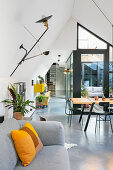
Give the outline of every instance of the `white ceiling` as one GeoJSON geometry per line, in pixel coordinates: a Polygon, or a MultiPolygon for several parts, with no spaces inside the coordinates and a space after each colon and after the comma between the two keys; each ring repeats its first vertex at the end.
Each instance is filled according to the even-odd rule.
{"type": "Polygon", "coordinates": [[[97,4],[101,9],[107,17],[111,22],[113,25],[113,0],[95,0],[95,1],[97,4]]]}
{"type": "MultiPolygon", "coordinates": [[[[0,0],[0,22],[1,20],[0,30],[0,77],[8,77],[21,59],[24,55],[24,51],[18,47],[23,43],[25,47],[29,50],[36,41],[25,29],[24,26],[25,26],[32,32],[34,36],[38,39],[45,29],[44,24],[36,24],[35,21],[39,20],[43,15],[47,16],[50,15],[54,15],[49,21],[49,29],[45,36],[41,40],[39,44],[41,51],[49,50],[51,51],[49,56],[41,56],[35,59],[28,61],[20,66],[18,70],[15,72],[14,77],[23,80],[30,78],[35,73],[41,71],[42,73],[46,73],[52,63],[56,60],[59,53],[60,53],[62,57],[61,60],[61,64],[64,63],[70,52],[70,48],[68,51],[67,46],[63,45],[63,49],[58,46],[62,46],[63,39],[67,45],[76,43],[76,39],[74,29],[74,23],[75,22],[71,21],[71,27],[69,27],[70,23],[70,18],[72,17],[79,22],[111,43],[111,35],[112,33],[111,26],[108,22],[94,5],[91,0],[21,0],[23,1],[17,0],[0,0]],[[67,36],[66,31],[70,34],[72,36],[67,36]],[[65,30],[67,25],[67,21],[68,23],[67,31],[65,30]],[[55,50],[55,44],[57,48],[55,50]],[[73,36],[74,38],[71,42],[73,36]],[[54,48],[52,47],[54,43],[54,48]]],[[[95,0],[110,19],[113,23],[113,11],[112,13],[113,5],[113,0],[95,0]]],[[[41,53],[37,45],[34,49],[29,56],[41,53]]]]}
{"type": "MultiPolygon", "coordinates": [[[[104,39],[109,42],[112,43],[112,36],[111,38],[112,32],[112,27],[111,25],[100,11],[97,6],[96,6],[92,0],[75,0],[75,4],[74,9],[72,14],[73,18],[77,20],[81,25],[83,25],[90,30],[104,39]]],[[[109,5],[111,5],[110,9],[112,10],[112,3],[109,5]]],[[[103,1],[101,0],[100,0],[101,2],[103,1]]],[[[110,10],[109,13],[110,15],[110,10]]]]}

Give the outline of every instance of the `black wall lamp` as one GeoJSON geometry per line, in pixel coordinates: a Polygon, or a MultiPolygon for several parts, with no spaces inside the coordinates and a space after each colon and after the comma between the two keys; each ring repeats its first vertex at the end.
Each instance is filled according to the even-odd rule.
{"type": "MultiPolygon", "coordinates": [[[[20,61],[16,67],[11,74],[10,77],[12,76],[19,66],[20,64],[21,66],[22,62],[23,62],[28,59],[26,58],[28,55],[33,49],[44,35],[47,31],[49,29],[48,24],[48,20],[53,16],[51,15],[47,17],[45,17],[42,19],[38,21],[35,22],[38,23],[43,23],[44,25],[45,27],[46,25],[46,29],[35,43],[27,53],[27,50],[23,47],[23,43],[20,47],[20,49],[24,49],[26,52],[24,56],[20,61]]],[[[30,59],[43,54],[46,55],[50,54],[49,53],[49,51],[46,51],[38,55],[31,57],[27,58],[30,59]]]]}
{"type": "Polygon", "coordinates": [[[45,52],[39,54],[28,58],[24,59],[24,61],[37,57],[41,55],[49,55],[49,51],[45,51],[45,52]]]}

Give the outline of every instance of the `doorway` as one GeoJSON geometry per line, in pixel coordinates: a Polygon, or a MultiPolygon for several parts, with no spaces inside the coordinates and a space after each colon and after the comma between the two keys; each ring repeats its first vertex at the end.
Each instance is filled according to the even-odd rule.
{"type": "Polygon", "coordinates": [[[97,96],[102,97],[103,93],[107,98],[109,95],[109,76],[108,72],[109,64],[109,60],[108,51],[103,49],[104,50],[94,49],[89,49],[81,50],[83,49],[75,51],[74,50],[73,64],[74,70],[73,68],[74,73],[73,86],[74,90],[73,91],[73,97],[85,97],[87,94],[90,98],[91,97],[97,96]]]}
{"type": "Polygon", "coordinates": [[[84,97],[88,96],[91,97],[97,96],[102,97],[103,93],[104,79],[104,55],[102,54],[81,54],[81,96],[84,97]]]}

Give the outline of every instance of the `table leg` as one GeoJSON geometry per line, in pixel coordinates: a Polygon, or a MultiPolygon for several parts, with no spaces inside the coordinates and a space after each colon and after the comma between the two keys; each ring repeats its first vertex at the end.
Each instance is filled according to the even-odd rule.
{"type": "Polygon", "coordinates": [[[92,103],[89,114],[88,115],[88,116],[84,130],[85,131],[86,131],[89,123],[90,118],[92,113],[93,107],[95,103],[92,103]]]}
{"type": "Polygon", "coordinates": [[[80,123],[82,118],[85,106],[85,105],[84,103],[82,110],[79,120],[79,124],[80,123]]]}

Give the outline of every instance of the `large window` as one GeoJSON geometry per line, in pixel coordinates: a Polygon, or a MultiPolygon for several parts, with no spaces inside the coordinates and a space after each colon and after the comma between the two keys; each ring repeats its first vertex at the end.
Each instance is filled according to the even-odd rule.
{"type": "MultiPolygon", "coordinates": [[[[111,79],[109,80],[108,66],[109,64],[108,45],[108,44],[97,35],[92,32],[86,28],[78,24],[77,47],[78,48],[77,51],[80,58],[81,64],[80,72],[81,72],[81,88],[80,93],[82,97],[86,97],[87,96],[92,97],[97,96],[102,97],[102,96],[104,93],[106,97],[107,96],[109,95],[109,83],[112,84],[111,79]]],[[[111,57],[111,64],[109,67],[112,71],[113,69],[113,63],[112,61],[113,57],[111,57]]],[[[110,49],[110,53],[112,56],[112,49],[110,49]]],[[[73,94],[80,96],[77,92],[73,94]]],[[[77,87],[75,88],[79,90],[79,88],[77,87]]],[[[79,84],[80,86],[80,83],[78,83],[79,84]]],[[[113,87],[111,87],[112,88],[113,90],[113,87]]]]}
{"type": "Polygon", "coordinates": [[[81,71],[82,77],[81,92],[81,96],[84,97],[88,96],[91,97],[97,96],[102,97],[103,93],[103,87],[104,83],[103,85],[104,65],[104,55],[102,54],[82,54],[81,57],[82,73],[81,71]]]}
{"type": "Polygon", "coordinates": [[[107,44],[102,41],[90,33],[80,26],[78,26],[78,48],[81,49],[107,49],[107,44]]]}
{"type": "Polygon", "coordinates": [[[109,96],[112,97],[113,97],[113,47],[110,46],[109,49],[109,96]]]}
{"type": "Polygon", "coordinates": [[[65,73],[66,85],[66,99],[71,98],[69,97],[73,97],[73,52],[72,52],[66,63],[66,68],[64,69],[68,71],[63,72],[65,73]]]}
{"type": "Polygon", "coordinates": [[[102,97],[103,94],[107,97],[112,95],[113,98],[113,46],[108,43],[97,35],[91,32],[91,31],[84,27],[79,24],[78,23],[77,42],[77,50],[72,53],[69,57],[66,64],[66,69],[70,70],[66,72],[66,94],[67,98],[74,97],[88,97],[86,96],[92,97],[97,96],[102,97]]]}

